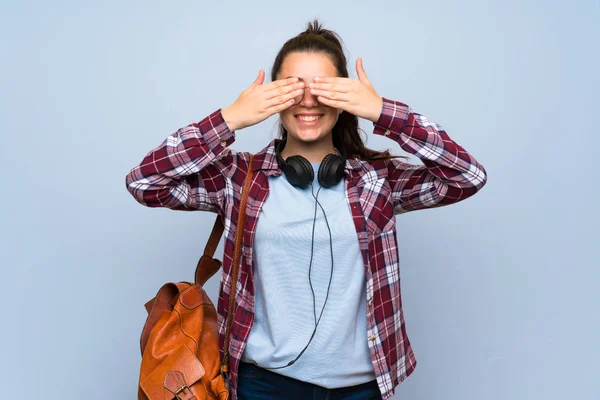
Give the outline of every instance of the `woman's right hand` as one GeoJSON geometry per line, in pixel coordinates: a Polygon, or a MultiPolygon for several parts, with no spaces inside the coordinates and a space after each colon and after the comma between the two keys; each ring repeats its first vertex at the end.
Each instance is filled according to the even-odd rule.
{"type": "Polygon", "coordinates": [[[222,110],[222,115],[226,123],[231,131],[242,129],[259,123],[271,116],[284,110],[290,107],[294,104],[294,98],[302,95],[304,91],[304,83],[295,77],[278,80],[263,85],[265,74],[261,69],[257,78],[247,89],[243,91],[235,102],[228,107],[222,110]]]}

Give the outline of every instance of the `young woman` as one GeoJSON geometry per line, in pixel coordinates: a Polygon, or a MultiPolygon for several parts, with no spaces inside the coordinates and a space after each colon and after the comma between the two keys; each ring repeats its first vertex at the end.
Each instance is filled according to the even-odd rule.
{"type": "Polygon", "coordinates": [[[126,177],[127,188],[138,201],[146,206],[217,212],[225,222],[225,250],[218,304],[220,343],[223,347],[228,300],[233,286],[237,292],[230,345],[221,355],[229,358],[232,399],[389,399],[397,385],[413,372],[416,362],[405,328],[401,298],[395,215],[419,209],[438,207],[462,201],[479,191],[486,183],[486,170],[439,126],[402,103],[382,98],[368,80],[360,58],[356,64],[358,79],[348,78],[347,63],[338,35],[314,22],[302,33],[286,42],[275,59],[269,83],[264,83],[264,71],[228,108],[217,110],[199,122],[180,129],[150,153],[126,177]],[[230,149],[237,132],[278,113],[280,118],[280,138],[270,142],[249,164],[249,154],[230,149]],[[387,153],[366,149],[359,134],[358,117],[374,122],[374,134],[388,137],[407,152],[421,158],[423,165],[410,165],[387,153]],[[254,172],[247,207],[239,279],[234,285],[231,280],[235,234],[243,181],[250,167],[254,172]]]}

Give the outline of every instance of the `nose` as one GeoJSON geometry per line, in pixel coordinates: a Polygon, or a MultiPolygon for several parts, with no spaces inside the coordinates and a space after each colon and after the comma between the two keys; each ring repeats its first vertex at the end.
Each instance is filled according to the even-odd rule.
{"type": "Polygon", "coordinates": [[[305,89],[303,98],[300,104],[307,107],[315,106],[319,104],[317,98],[317,96],[315,96],[310,92],[310,88],[306,87],[305,89]]]}

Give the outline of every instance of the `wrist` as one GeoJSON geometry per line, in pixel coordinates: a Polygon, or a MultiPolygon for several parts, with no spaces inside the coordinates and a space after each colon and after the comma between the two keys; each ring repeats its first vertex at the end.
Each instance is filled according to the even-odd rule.
{"type": "Polygon", "coordinates": [[[236,120],[235,121],[234,114],[231,110],[229,106],[221,111],[222,117],[231,132],[241,129],[243,129],[242,128],[236,120]]]}
{"type": "Polygon", "coordinates": [[[380,119],[383,108],[383,100],[380,96],[379,99],[375,107],[374,105],[373,111],[369,119],[371,122],[376,123],[380,119]]]}

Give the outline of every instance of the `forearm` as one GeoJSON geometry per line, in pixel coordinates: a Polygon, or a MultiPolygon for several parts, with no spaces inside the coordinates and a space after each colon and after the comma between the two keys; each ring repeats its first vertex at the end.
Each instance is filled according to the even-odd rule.
{"type": "Polygon", "coordinates": [[[450,138],[440,125],[431,122],[425,117],[412,111],[410,107],[403,103],[384,99],[381,116],[375,124],[374,134],[384,135],[397,142],[403,150],[419,158],[432,174],[437,178],[447,184],[464,189],[471,188],[476,191],[485,184],[487,177],[484,167],[468,152],[461,146],[450,138]]]}
{"type": "Polygon", "coordinates": [[[227,127],[219,109],[201,121],[182,128],[164,140],[162,144],[149,152],[138,166],[134,167],[126,176],[126,185],[128,190],[138,202],[151,207],[168,207],[172,208],[187,207],[195,208],[192,202],[193,195],[192,191],[199,191],[203,189],[202,182],[198,180],[194,188],[185,181],[186,177],[191,177],[210,166],[219,156],[235,139],[234,133],[227,127]]]}

